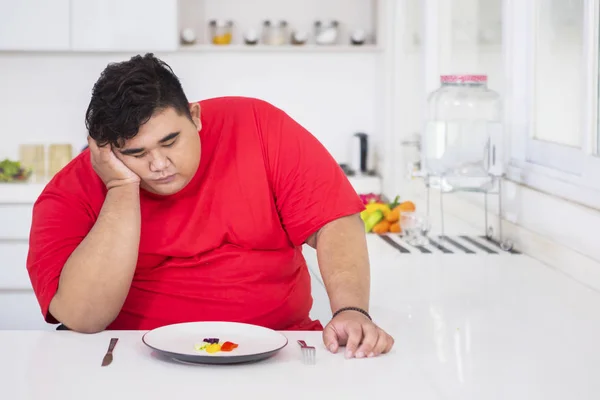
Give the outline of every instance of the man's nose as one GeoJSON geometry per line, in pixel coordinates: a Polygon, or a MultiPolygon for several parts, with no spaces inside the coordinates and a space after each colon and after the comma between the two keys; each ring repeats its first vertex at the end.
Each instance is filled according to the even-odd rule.
{"type": "Polygon", "coordinates": [[[159,152],[158,152],[151,154],[150,167],[151,171],[155,172],[159,172],[165,169],[169,166],[169,162],[167,157],[159,152]]]}

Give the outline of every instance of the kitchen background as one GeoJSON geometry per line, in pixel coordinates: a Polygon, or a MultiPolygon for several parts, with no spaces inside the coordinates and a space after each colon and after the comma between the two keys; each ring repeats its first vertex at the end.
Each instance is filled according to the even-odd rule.
{"type": "MultiPolygon", "coordinates": [[[[171,65],[192,101],[221,95],[242,95],[262,98],[279,106],[311,131],[342,165],[356,160],[355,133],[367,133],[374,176],[350,177],[358,191],[417,199],[423,196],[423,183],[408,172],[418,170],[418,149],[414,143],[423,128],[428,108],[428,95],[440,86],[440,75],[462,73],[488,75],[488,86],[502,97],[510,166],[504,192],[504,228],[520,250],[531,253],[593,287],[600,287],[600,252],[592,229],[600,223],[600,187],[593,180],[598,151],[597,106],[598,0],[311,0],[164,0],[153,2],[138,0],[0,0],[0,160],[25,158],[23,145],[44,145],[46,170],[52,169],[50,145],[69,145],[74,157],[86,143],[84,116],[93,84],[107,63],[124,60],[135,54],[151,51],[171,65]],[[227,22],[232,20],[231,43],[227,22]]],[[[33,322],[39,319],[24,267],[31,206],[48,176],[22,184],[0,184],[0,253],[5,261],[0,264],[0,319],[17,318],[28,312],[33,322]],[[27,312],[14,308],[10,317],[3,314],[16,295],[27,312]]],[[[447,211],[483,229],[481,197],[459,194],[448,199],[447,211]]]]}

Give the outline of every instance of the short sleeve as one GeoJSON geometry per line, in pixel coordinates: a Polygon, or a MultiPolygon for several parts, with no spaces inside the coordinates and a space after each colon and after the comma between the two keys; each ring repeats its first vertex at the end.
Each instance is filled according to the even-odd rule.
{"type": "Polygon", "coordinates": [[[29,241],[29,251],[27,261],[27,268],[34,292],[36,296],[45,320],[50,323],[59,323],[49,312],[49,305],[57,290],[62,269],[69,257],[85,237],[94,224],[93,218],[84,204],[65,193],[60,193],[55,188],[43,192],[34,205],[29,241]]]}
{"type": "Polygon", "coordinates": [[[361,212],[364,208],[363,203],[340,166],[322,144],[307,130],[283,111],[267,103],[261,103],[257,108],[260,129],[264,147],[269,177],[280,218],[291,242],[296,246],[302,245],[310,236],[328,223],[336,219],[361,212]]]}

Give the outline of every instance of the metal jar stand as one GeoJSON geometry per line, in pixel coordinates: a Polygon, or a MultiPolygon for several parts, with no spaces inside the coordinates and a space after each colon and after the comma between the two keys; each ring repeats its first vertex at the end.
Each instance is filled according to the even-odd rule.
{"type": "MultiPolygon", "coordinates": [[[[498,187],[497,191],[474,190],[462,191],[472,193],[481,193],[484,197],[484,215],[485,237],[490,241],[494,242],[503,250],[509,252],[513,250],[514,244],[512,240],[504,237],[502,226],[502,217],[503,213],[502,202],[502,184],[503,176],[490,175],[495,183],[498,187]],[[494,240],[494,231],[493,227],[489,225],[488,216],[489,212],[488,205],[488,195],[496,195],[498,203],[498,240],[494,240]]],[[[440,199],[441,239],[445,241],[444,210],[444,195],[460,192],[462,190],[445,191],[440,188],[440,199]]],[[[427,218],[431,219],[430,204],[431,179],[444,179],[442,177],[426,175],[421,177],[423,178],[427,189],[427,218]]]]}

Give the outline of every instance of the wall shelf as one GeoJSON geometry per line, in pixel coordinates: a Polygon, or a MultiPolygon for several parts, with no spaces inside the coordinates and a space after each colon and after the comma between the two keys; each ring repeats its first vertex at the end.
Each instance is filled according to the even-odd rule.
{"type": "Polygon", "coordinates": [[[342,53],[373,53],[382,52],[383,50],[380,46],[372,45],[353,46],[347,45],[324,46],[312,45],[295,46],[291,45],[278,46],[260,45],[222,45],[201,44],[197,45],[180,46],[178,52],[201,52],[246,53],[333,53],[337,54],[342,53]]]}
{"type": "Polygon", "coordinates": [[[339,47],[339,51],[354,50],[351,41],[352,34],[359,30],[364,33],[364,48],[372,48],[380,44],[380,38],[383,32],[380,19],[380,0],[305,0],[301,2],[292,2],[276,0],[177,0],[178,14],[178,34],[181,35],[184,30],[189,33],[193,33],[196,45],[210,44],[212,40],[210,21],[230,21],[231,45],[246,46],[244,38],[250,30],[260,43],[265,43],[263,23],[268,20],[273,23],[283,21],[287,23],[285,31],[280,32],[285,43],[290,43],[293,31],[306,33],[307,43],[306,51],[321,51],[319,46],[314,47],[318,36],[314,26],[316,22],[336,21],[338,23],[336,45],[330,47],[339,47]]]}

